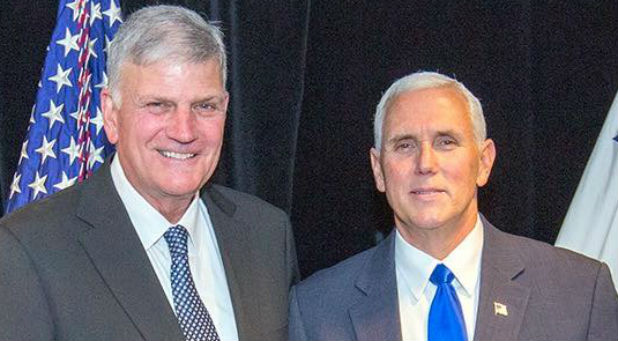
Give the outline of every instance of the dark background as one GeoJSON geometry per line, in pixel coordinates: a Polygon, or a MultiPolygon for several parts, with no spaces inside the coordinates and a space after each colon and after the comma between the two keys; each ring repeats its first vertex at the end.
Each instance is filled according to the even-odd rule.
{"type": "MultiPolygon", "coordinates": [[[[396,79],[417,70],[439,71],[462,81],[483,103],[490,137],[497,143],[498,156],[489,184],[480,191],[480,210],[501,230],[553,243],[618,86],[618,3],[612,1],[283,1],[160,1],[187,6],[221,22],[230,56],[230,92],[232,98],[223,157],[214,181],[257,195],[290,212],[294,224],[299,260],[304,276],[374,245],[377,232],[388,232],[393,221],[383,196],[375,191],[367,153],[372,144],[372,116],[382,92],[396,79]]],[[[4,205],[25,133],[45,52],[55,21],[57,1],[18,1],[0,3],[0,190],[4,205]]],[[[154,1],[125,0],[121,4],[126,14],[154,1]]]]}

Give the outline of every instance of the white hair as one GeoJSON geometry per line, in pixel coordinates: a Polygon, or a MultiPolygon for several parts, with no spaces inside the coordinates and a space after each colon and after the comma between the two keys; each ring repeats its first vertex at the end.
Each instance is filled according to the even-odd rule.
{"type": "Polygon", "coordinates": [[[218,60],[220,66],[221,80],[225,85],[227,69],[225,47],[223,41],[223,34],[217,26],[204,20],[200,15],[193,11],[179,6],[160,5],[142,8],[134,13],[122,24],[109,48],[107,63],[107,70],[109,78],[109,87],[115,105],[120,105],[121,101],[119,90],[119,85],[121,81],[121,69],[124,63],[129,62],[138,65],[145,65],[165,59],[169,59],[181,63],[189,62],[198,63],[214,59],[218,60]]]}
{"type": "Polygon", "coordinates": [[[454,79],[438,73],[432,72],[417,72],[399,79],[392,84],[383,95],[376,109],[374,120],[374,147],[379,151],[382,146],[382,132],[385,116],[391,103],[397,96],[405,92],[424,89],[448,87],[452,88],[462,95],[466,100],[468,104],[468,109],[473,129],[474,136],[478,144],[483,142],[486,138],[486,125],[481,104],[479,100],[461,83],[454,79]]]}

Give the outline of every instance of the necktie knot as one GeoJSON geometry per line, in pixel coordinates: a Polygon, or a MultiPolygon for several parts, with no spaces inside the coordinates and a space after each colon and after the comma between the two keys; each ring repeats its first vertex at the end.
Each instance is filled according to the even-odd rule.
{"type": "Polygon", "coordinates": [[[463,341],[467,340],[467,334],[462,309],[456,291],[451,284],[454,278],[454,274],[444,264],[438,264],[435,268],[430,277],[430,281],[437,286],[435,295],[430,308],[428,324],[428,341],[442,341],[446,340],[453,341],[463,341]]]}
{"type": "Polygon", "coordinates": [[[430,277],[430,281],[434,284],[436,285],[445,284],[450,284],[454,278],[454,274],[450,271],[450,269],[443,264],[438,264],[434,269],[430,277]]]}
{"type": "Polygon", "coordinates": [[[181,225],[171,226],[164,234],[164,237],[168,245],[172,258],[178,258],[176,257],[186,256],[188,253],[187,241],[188,239],[188,233],[186,229],[181,225]]]}

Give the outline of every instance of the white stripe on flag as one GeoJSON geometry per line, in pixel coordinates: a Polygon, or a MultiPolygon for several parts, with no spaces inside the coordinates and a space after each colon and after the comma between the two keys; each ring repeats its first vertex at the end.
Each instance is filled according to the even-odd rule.
{"type": "Polygon", "coordinates": [[[618,288],[618,143],[615,139],[618,134],[618,94],[613,102],[572,201],[555,244],[600,260],[608,264],[611,270],[615,287],[618,288]]]}

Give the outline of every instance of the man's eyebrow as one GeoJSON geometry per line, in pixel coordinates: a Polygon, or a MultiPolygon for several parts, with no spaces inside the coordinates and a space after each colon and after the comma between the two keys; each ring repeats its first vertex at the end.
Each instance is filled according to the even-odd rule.
{"type": "Polygon", "coordinates": [[[458,134],[455,130],[451,129],[445,129],[443,130],[438,130],[436,135],[440,136],[443,135],[458,135],[458,134]]]}
{"type": "MultiPolygon", "coordinates": [[[[401,134],[397,134],[393,136],[386,140],[386,143],[391,144],[397,143],[397,142],[405,140],[412,140],[417,141],[418,139],[416,135],[408,133],[401,134]]],[[[459,138],[463,135],[459,132],[453,129],[445,129],[443,130],[439,130],[435,132],[434,137],[443,136],[450,136],[459,138]]]]}
{"type": "Polygon", "coordinates": [[[386,143],[391,144],[393,144],[403,140],[417,140],[417,139],[414,135],[407,133],[403,134],[398,134],[391,137],[386,141],[386,143]]]}
{"type": "Polygon", "coordinates": [[[457,138],[462,138],[463,136],[462,132],[452,129],[448,129],[444,130],[439,130],[436,135],[439,136],[449,136],[457,138]]]}
{"type": "MultiPolygon", "coordinates": [[[[166,96],[158,95],[151,95],[145,94],[147,95],[139,95],[134,98],[137,103],[141,103],[153,101],[158,102],[174,103],[177,101],[166,96]]],[[[218,95],[209,95],[202,97],[198,97],[195,99],[191,100],[191,103],[200,103],[214,101],[221,101],[225,97],[218,95]]]]}
{"type": "Polygon", "coordinates": [[[195,103],[203,102],[207,102],[215,100],[215,101],[219,101],[223,100],[224,96],[216,95],[207,95],[209,96],[200,97],[195,100],[191,101],[195,103]]]}
{"type": "Polygon", "coordinates": [[[150,102],[148,101],[165,102],[174,102],[170,99],[165,97],[166,96],[155,95],[151,95],[145,94],[147,95],[141,95],[135,96],[135,100],[137,103],[150,102]]]}

